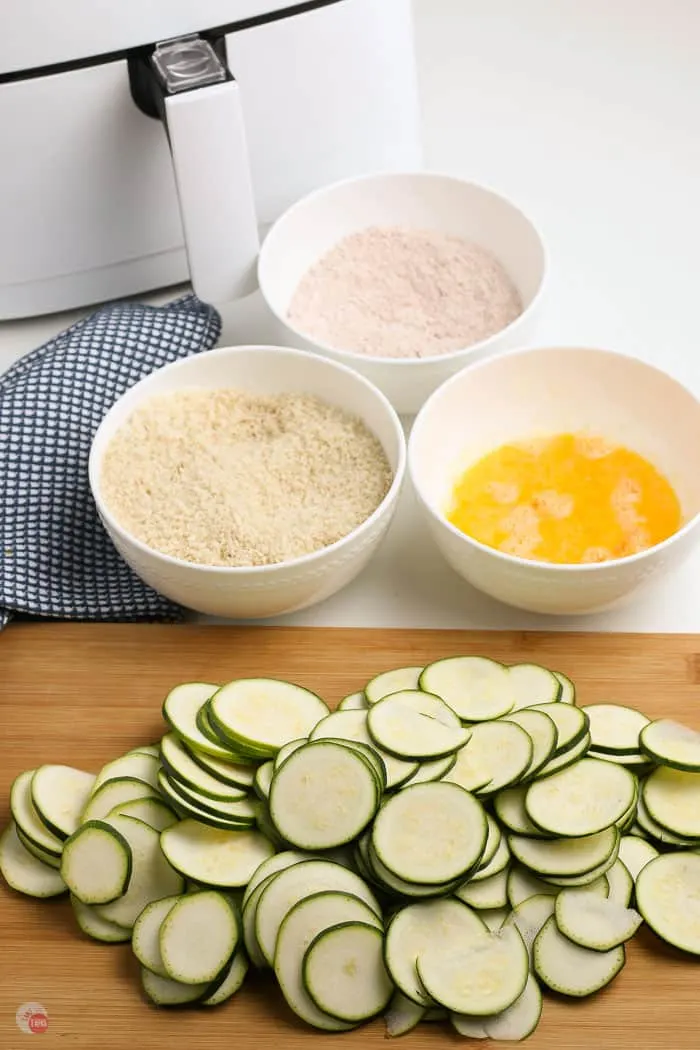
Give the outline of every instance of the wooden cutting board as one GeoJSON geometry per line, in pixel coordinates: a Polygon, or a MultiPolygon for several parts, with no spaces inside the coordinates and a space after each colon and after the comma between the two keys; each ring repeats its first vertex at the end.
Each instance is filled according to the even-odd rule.
{"type": "MultiPolygon", "coordinates": [[[[182,680],[225,680],[238,676],[265,675],[295,680],[319,692],[332,704],[382,670],[404,664],[417,664],[455,653],[485,654],[509,662],[532,660],[563,671],[576,681],[580,703],[612,699],[634,704],[651,716],[672,715],[700,729],[700,636],[548,634],[439,631],[295,629],[176,626],[11,625],[0,638],[0,825],[7,822],[10,783],[19,772],[45,762],[74,764],[93,771],[125,749],[163,734],[159,705],[169,688],[182,680]]],[[[135,961],[128,946],[98,945],[79,934],[67,901],[38,902],[13,893],[0,885],[0,1050],[19,1050],[28,1044],[14,1017],[21,1004],[41,1003],[49,1019],[39,1045],[85,1050],[159,1050],[176,1044],[196,1050],[257,1050],[346,1047],[366,1050],[383,1045],[383,1026],[379,1021],[342,1037],[313,1032],[294,1020],[271,979],[253,975],[232,1002],[214,1010],[157,1010],[141,999],[135,961]]],[[[647,930],[628,947],[628,964],[610,988],[583,1003],[546,996],[543,1020],[528,1044],[535,1050],[608,1050],[697,1050],[700,1037],[700,964],[664,946],[647,930]]],[[[425,1025],[405,1037],[406,1050],[437,1050],[461,1042],[444,1024],[425,1025]]]]}

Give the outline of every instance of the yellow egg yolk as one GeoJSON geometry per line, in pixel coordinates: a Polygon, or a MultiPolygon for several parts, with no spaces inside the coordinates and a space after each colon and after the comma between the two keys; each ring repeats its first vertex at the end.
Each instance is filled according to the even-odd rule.
{"type": "Polygon", "coordinates": [[[634,451],[610,444],[600,437],[580,434],[564,434],[506,445],[494,450],[467,469],[455,487],[448,520],[460,530],[484,544],[508,554],[555,563],[577,564],[607,561],[643,551],[671,536],[681,525],[681,507],[673,488],[652,464],[634,451]]]}

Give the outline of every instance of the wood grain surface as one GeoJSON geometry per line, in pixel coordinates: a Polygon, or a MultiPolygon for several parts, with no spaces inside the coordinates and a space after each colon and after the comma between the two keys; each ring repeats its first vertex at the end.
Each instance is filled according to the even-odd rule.
{"type": "MultiPolygon", "coordinates": [[[[700,638],[693,636],[249,628],[228,627],[22,624],[9,627],[0,637],[0,825],[7,822],[10,783],[19,772],[45,762],[71,763],[93,771],[125,749],[163,734],[159,708],[168,689],[182,680],[222,681],[249,674],[279,676],[313,688],[333,704],[381,670],[458,653],[486,654],[505,661],[533,660],[563,671],[575,679],[581,703],[611,699],[634,704],[651,716],[672,715],[700,729],[700,638]]],[[[49,1024],[38,1045],[88,1050],[160,1050],[172,1046],[212,1050],[325,1050],[333,1045],[366,1050],[382,1045],[385,1035],[380,1020],[342,1037],[317,1033],[295,1021],[271,980],[254,974],[231,1002],[217,1009],[158,1010],[143,1000],[130,947],[97,944],[80,935],[66,899],[40,903],[12,892],[0,885],[0,1050],[23,1050],[33,1037],[21,1034],[14,1017],[19,1005],[36,1001],[46,1008],[49,1024]]],[[[542,1023],[527,1045],[535,1050],[697,1050],[700,1045],[700,963],[667,948],[646,930],[628,948],[628,964],[610,988],[582,1004],[547,995],[542,1023]]],[[[406,1050],[437,1050],[462,1042],[443,1024],[426,1024],[402,1040],[406,1050]]]]}

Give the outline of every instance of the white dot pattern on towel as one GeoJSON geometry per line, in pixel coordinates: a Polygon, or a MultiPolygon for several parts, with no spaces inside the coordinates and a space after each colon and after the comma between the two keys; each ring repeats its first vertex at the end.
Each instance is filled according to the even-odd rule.
{"type": "Polygon", "coordinates": [[[146,586],[121,559],[100,522],[90,493],[87,467],[92,438],[106,412],[125,391],[154,370],[170,362],[215,346],[221,331],[219,313],[190,295],[161,308],[125,303],[105,307],[23,358],[0,378],[0,629],[16,613],[73,620],[124,621],[181,619],[184,611],[146,586]]]}

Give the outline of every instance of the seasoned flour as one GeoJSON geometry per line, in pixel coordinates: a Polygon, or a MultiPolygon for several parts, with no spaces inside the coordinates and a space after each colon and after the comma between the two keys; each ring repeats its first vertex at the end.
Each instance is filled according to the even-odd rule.
{"type": "Polygon", "coordinates": [[[523,308],[517,289],[499,261],[480,245],[438,232],[388,227],[372,227],[345,237],[307,271],[293,296],[288,316],[291,323],[310,338],[335,348],[381,357],[402,358],[430,357],[467,347],[500,331],[519,316],[523,308]]]}

